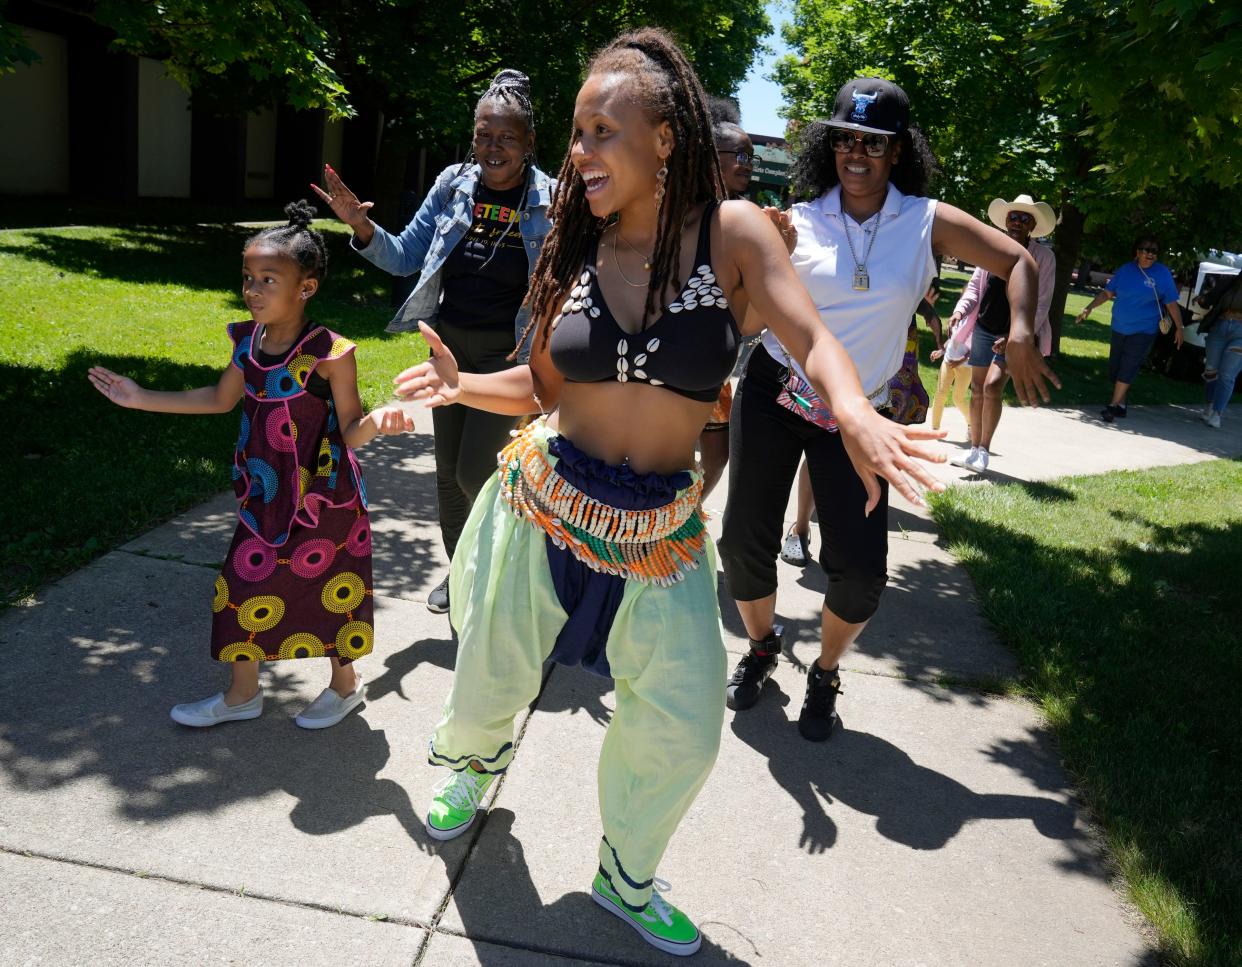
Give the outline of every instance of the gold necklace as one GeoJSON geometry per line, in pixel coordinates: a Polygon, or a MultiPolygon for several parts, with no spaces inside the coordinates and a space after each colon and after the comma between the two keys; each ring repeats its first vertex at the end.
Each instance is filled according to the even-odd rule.
{"type": "MultiPolygon", "coordinates": [[[[613,250],[614,262],[618,272],[624,281],[629,285],[633,287],[649,287],[650,283],[641,281],[635,282],[628,277],[624,272],[617,256],[616,240],[620,235],[619,229],[614,232],[613,250]]],[[[644,267],[647,271],[651,271],[651,266],[649,262],[645,262],[644,267]]],[[[637,254],[642,255],[637,249],[633,249],[637,254]]],[[[631,244],[627,242],[627,247],[631,244]]]]}
{"type": "Polygon", "coordinates": [[[616,234],[620,239],[634,254],[637,254],[644,259],[643,269],[647,271],[651,271],[653,267],[651,260],[652,256],[646,255],[626,239],[620,235],[620,225],[618,221],[615,227],[616,234]]]}

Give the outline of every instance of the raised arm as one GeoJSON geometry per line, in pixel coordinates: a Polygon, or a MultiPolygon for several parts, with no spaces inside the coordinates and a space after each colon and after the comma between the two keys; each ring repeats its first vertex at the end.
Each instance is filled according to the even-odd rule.
{"type": "Polygon", "coordinates": [[[1015,391],[1023,403],[1034,406],[1050,400],[1047,381],[1059,389],[1061,383],[1039,353],[1034,340],[1034,318],[1038,293],[1038,269],[1034,259],[1024,247],[1006,235],[952,206],[940,202],[936,208],[932,237],[934,251],[960,258],[1006,279],[1011,318],[1006,353],[1007,367],[1013,379],[1015,391]]]}
{"type": "Polygon", "coordinates": [[[155,412],[189,414],[229,413],[241,398],[244,387],[242,373],[231,365],[223,371],[216,385],[181,391],[160,391],[145,389],[132,380],[101,366],[91,367],[87,376],[96,389],[113,402],[122,407],[155,412]]]}
{"type": "Polygon", "coordinates": [[[877,505],[881,493],[876,476],[882,476],[911,502],[922,502],[909,477],[932,490],[944,488],[917,460],[943,463],[943,458],[915,444],[916,440],[943,438],[944,433],[901,426],[878,415],[864,394],[855,367],[839,341],[823,325],[819,314],[792,266],[778,230],[760,210],[751,205],[728,203],[722,206],[721,227],[727,256],[736,264],[747,305],[764,320],[791,356],[801,363],[814,388],[830,406],[836,418],[849,456],[867,491],[867,514],[877,505]]]}

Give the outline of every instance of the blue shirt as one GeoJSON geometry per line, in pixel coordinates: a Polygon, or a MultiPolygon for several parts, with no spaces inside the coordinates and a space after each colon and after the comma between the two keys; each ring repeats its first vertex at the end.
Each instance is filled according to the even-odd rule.
{"type": "Polygon", "coordinates": [[[1129,335],[1141,333],[1157,334],[1164,305],[1178,300],[1178,290],[1171,272],[1164,264],[1156,262],[1148,269],[1142,270],[1134,260],[1120,266],[1104,288],[1115,296],[1112,311],[1112,327],[1118,334],[1129,335]]]}

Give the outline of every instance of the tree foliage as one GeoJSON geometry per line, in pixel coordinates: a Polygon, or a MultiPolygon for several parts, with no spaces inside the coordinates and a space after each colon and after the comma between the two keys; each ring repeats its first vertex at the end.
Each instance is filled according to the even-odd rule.
{"type": "Polygon", "coordinates": [[[165,60],[171,75],[204,102],[231,111],[284,103],[300,108],[322,108],[341,118],[366,108],[382,112],[387,121],[386,136],[399,143],[442,143],[463,136],[475,101],[500,66],[515,66],[531,76],[537,115],[567,126],[579,75],[591,52],[628,26],[665,25],[684,44],[709,89],[732,93],[745,75],[770,25],[761,0],[629,0],[601,6],[585,0],[480,0],[468,4],[399,0],[232,0],[100,0],[95,18],[117,32],[117,48],[165,60]]]}
{"type": "Polygon", "coordinates": [[[1242,5],[1202,0],[1035,0],[1007,3],[990,0],[891,0],[883,5],[847,0],[797,0],[784,36],[797,53],[780,61],[775,74],[787,97],[786,116],[797,121],[829,113],[836,90],[852,76],[871,74],[892,78],[910,94],[915,122],[922,125],[945,169],[938,196],[980,214],[990,199],[1026,192],[1054,203],[1063,217],[1055,239],[1059,263],[1052,324],[1057,331],[1071,272],[1084,254],[1110,268],[1130,257],[1130,238],[1141,230],[1158,232],[1173,267],[1189,267],[1204,250],[1242,248],[1242,115],[1242,5]]]}

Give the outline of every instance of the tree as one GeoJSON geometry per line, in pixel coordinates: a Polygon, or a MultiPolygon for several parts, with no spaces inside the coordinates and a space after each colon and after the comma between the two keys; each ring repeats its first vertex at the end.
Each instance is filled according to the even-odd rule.
{"type": "Polygon", "coordinates": [[[1030,31],[1030,56],[1045,101],[1054,105],[1058,124],[1063,223],[1057,237],[1058,283],[1051,310],[1057,336],[1072,268],[1076,265],[1084,243],[1112,238],[1111,250],[1129,258],[1129,236],[1143,230],[1158,232],[1176,261],[1193,262],[1205,249],[1242,247],[1242,228],[1233,214],[1242,198],[1242,87],[1236,82],[1242,63],[1242,7],[1203,0],[1139,0],[1121,5],[1101,0],[1063,0],[1030,31]]]}
{"type": "Polygon", "coordinates": [[[680,39],[710,90],[731,93],[745,76],[770,25],[761,0],[624,0],[603,6],[589,0],[481,0],[467,4],[400,0],[215,0],[102,0],[95,13],[100,22],[116,30],[120,49],[164,59],[172,76],[193,93],[196,101],[227,112],[286,102],[298,108],[322,108],[338,118],[360,113],[383,118],[375,185],[378,218],[390,221],[397,213],[396,197],[403,184],[408,152],[415,146],[447,146],[468,141],[474,103],[503,65],[529,73],[544,157],[559,155],[561,133],[567,134],[579,77],[590,53],[627,27],[644,24],[665,25],[680,39]]]}
{"type": "Polygon", "coordinates": [[[116,31],[115,47],[129,53],[160,57],[165,63],[170,76],[189,91],[199,90],[213,81],[218,85],[231,85],[237,96],[250,98],[252,103],[287,103],[297,108],[323,108],[337,118],[353,114],[346,90],[330,61],[334,54],[333,38],[318,24],[309,6],[299,0],[164,0],[157,4],[142,0],[101,0],[93,13],[98,22],[116,31]]]}
{"type": "Polygon", "coordinates": [[[1242,8],[1203,0],[1068,0],[1019,3],[896,0],[884,5],[855,4],[852,0],[798,0],[786,38],[800,55],[783,60],[775,73],[788,98],[787,117],[806,118],[829,112],[836,89],[850,77],[870,73],[892,78],[910,93],[916,122],[922,124],[946,170],[938,195],[970,211],[981,212],[988,199],[1027,192],[1055,203],[1062,216],[1055,237],[1059,275],[1051,311],[1054,336],[1057,340],[1070,277],[1085,248],[1108,262],[1129,257],[1129,236],[1144,228],[1160,231],[1169,250],[1188,261],[1205,248],[1238,246],[1242,228],[1228,214],[1239,201],[1242,91],[1235,81],[1242,63],[1242,8]]]}

